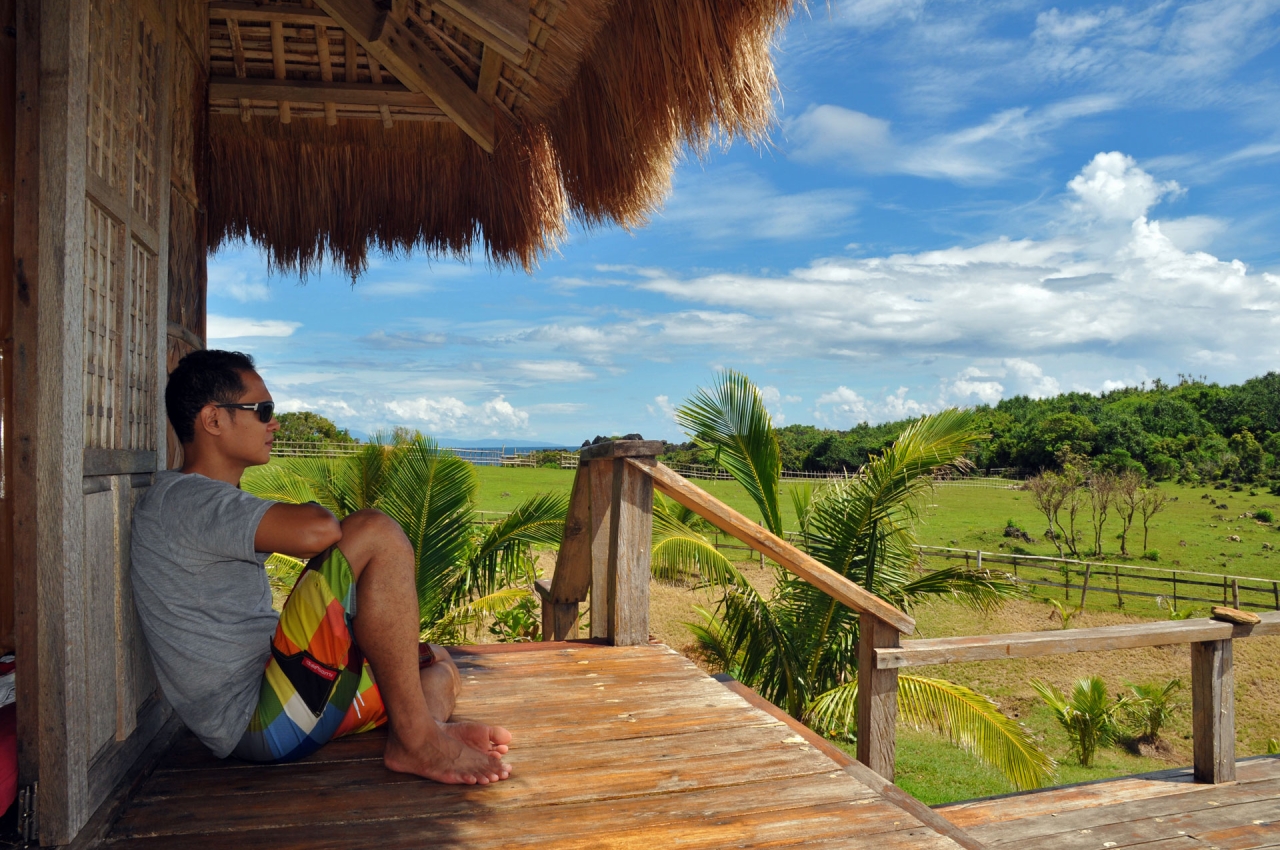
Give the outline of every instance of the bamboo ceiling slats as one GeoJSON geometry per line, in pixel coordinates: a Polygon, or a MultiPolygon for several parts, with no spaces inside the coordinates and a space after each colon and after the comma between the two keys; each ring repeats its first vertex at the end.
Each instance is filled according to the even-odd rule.
{"type": "MultiPolygon", "coordinates": [[[[447,114],[426,94],[413,99],[388,97],[387,92],[410,91],[331,17],[306,0],[279,0],[262,6],[249,2],[214,2],[209,5],[210,107],[211,114],[239,114],[246,124],[255,116],[268,116],[287,124],[294,119],[322,119],[331,127],[341,119],[379,120],[386,128],[396,121],[449,121],[447,114]],[[291,85],[303,83],[347,83],[323,98],[313,90],[296,98],[283,97],[286,87],[252,89],[253,82],[264,78],[291,85]]],[[[561,4],[550,0],[534,0],[526,17],[508,0],[440,0],[404,3],[403,23],[470,88],[513,119],[528,95],[561,4]]]]}

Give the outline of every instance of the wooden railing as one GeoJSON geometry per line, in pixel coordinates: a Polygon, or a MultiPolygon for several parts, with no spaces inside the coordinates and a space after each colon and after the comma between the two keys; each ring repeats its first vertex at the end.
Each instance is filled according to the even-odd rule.
{"type": "Polygon", "coordinates": [[[1217,783],[1235,780],[1233,639],[1280,634],[1280,612],[1263,613],[1260,625],[1238,625],[1206,619],[1144,623],[1088,629],[901,641],[901,636],[915,633],[913,618],[824,565],[656,461],[662,442],[617,440],[583,448],[574,482],[563,540],[552,580],[540,580],[544,639],[563,640],[578,637],[579,606],[590,598],[591,635],[622,646],[647,643],[653,493],[655,488],[859,614],[857,729],[857,759],[892,782],[895,771],[898,670],[906,667],[1179,644],[1191,645],[1194,771],[1197,781],[1217,783]]]}
{"type": "Polygon", "coordinates": [[[1235,749],[1233,647],[1234,639],[1280,634],[1280,611],[1260,614],[1261,624],[1241,625],[1209,619],[1151,622],[1075,630],[913,640],[896,647],[877,648],[874,652],[874,666],[883,672],[907,667],[942,664],[1186,644],[1191,645],[1192,715],[1194,774],[1197,781],[1212,783],[1230,782],[1235,780],[1235,749]]]}
{"type": "Polygon", "coordinates": [[[580,604],[590,598],[591,637],[607,639],[616,645],[633,645],[648,642],[648,603],[653,493],[655,488],[860,614],[858,729],[858,759],[886,778],[893,779],[895,729],[897,710],[897,670],[876,668],[874,649],[898,647],[901,635],[914,633],[915,623],[910,616],[832,570],[655,461],[664,446],[660,441],[616,440],[583,448],[573,486],[565,531],[553,578],[537,583],[542,602],[544,639],[564,640],[576,637],[580,604]]]}

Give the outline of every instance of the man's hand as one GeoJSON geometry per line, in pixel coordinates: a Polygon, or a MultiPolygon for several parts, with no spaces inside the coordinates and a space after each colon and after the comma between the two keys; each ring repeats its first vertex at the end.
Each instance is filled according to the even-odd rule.
{"type": "Polygon", "coordinates": [[[254,542],[255,550],[261,552],[276,552],[300,559],[309,559],[340,541],[342,536],[341,525],[335,516],[325,508],[315,504],[299,505],[275,504],[266,512],[257,529],[254,542]]]}

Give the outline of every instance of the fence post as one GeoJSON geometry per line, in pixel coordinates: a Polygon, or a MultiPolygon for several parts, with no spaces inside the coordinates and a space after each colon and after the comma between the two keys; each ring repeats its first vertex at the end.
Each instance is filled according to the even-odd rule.
{"type": "Polygon", "coordinates": [[[1239,590],[1239,584],[1238,579],[1232,579],[1231,583],[1232,593],[1232,607],[1238,609],[1240,608],[1239,590]]]}
{"type": "Polygon", "coordinates": [[[1223,577],[1223,599],[1222,603],[1225,607],[1228,603],[1228,579],[1225,574],[1223,577]]]}
{"type": "Polygon", "coordinates": [[[898,670],[894,668],[880,670],[876,669],[874,648],[899,646],[900,633],[891,625],[869,614],[859,614],[857,717],[857,759],[880,775],[892,782],[895,770],[898,670]]]}
{"type": "Polygon", "coordinates": [[[542,602],[544,640],[564,640],[577,638],[579,604],[588,597],[592,581],[592,555],[590,481],[590,463],[582,462],[574,477],[561,545],[557,557],[555,572],[551,581],[540,581],[535,584],[542,602]]]}
{"type": "Polygon", "coordinates": [[[1275,609],[1280,612],[1280,582],[1273,582],[1272,584],[1275,609]]]}
{"type": "MultiPolygon", "coordinates": [[[[1114,570],[1115,584],[1118,608],[1122,610],[1124,605],[1123,596],[1121,590],[1119,568],[1117,565],[1114,570]]],[[[1176,595],[1176,582],[1175,584],[1175,597],[1176,595]]]]}
{"type": "Polygon", "coordinates": [[[1192,643],[1191,648],[1192,679],[1194,778],[1199,782],[1216,784],[1235,781],[1234,685],[1232,639],[1192,643]]]}
{"type": "Polygon", "coordinates": [[[625,459],[630,458],[642,464],[653,465],[664,445],[659,441],[615,440],[597,444],[581,450],[580,461],[589,462],[592,583],[592,637],[604,637],[617,646],[647,644],[653,498],[653,484],[650,476],[630,466],[625,459]]]}
{"type": "Polygon", "coordinates": [[[1086,563],[1080,598],[1079,608],[1083,610],[1085,606],[1087,591],[1088,591],[1092,567],[1092,563],[1086,563]]]}
{"type": "Polygon", "coordinates": [[[1175,569],[1172,573],[1173,595],[1173,611],[1177,610],[1178,597],[1177,578],[1177,573],[1175,569]]]}

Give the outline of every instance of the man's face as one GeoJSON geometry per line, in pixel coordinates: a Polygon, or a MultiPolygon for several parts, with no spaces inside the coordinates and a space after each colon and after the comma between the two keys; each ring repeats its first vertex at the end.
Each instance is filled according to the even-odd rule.
{"type": "MultiPolygon", "coordinates": [[[[255,411],[225,409],[220,412],[228,414],[223,432],[222,446],[226,454],[248,465],[260,465],[268,463],[275,432],[279,430],[280,425],[273,415],[269,422],[263,424],[255,411]]],[[[237,399],[238,403],[254,403],[273,399],[259,375],[251,370],[240,373],[246,391],[237,399]]]]}

